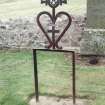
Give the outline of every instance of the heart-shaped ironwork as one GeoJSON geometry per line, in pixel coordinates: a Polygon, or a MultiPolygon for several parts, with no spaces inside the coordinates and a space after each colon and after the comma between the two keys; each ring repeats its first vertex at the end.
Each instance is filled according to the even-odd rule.
{"type": "Polygon", "coordinates": [[[44,11],[44,12],[39,13],[37,17],[37,22],[40,28],[46,37],[49,43],[48,49],[49,49],[54,46],[58,49],[61,49],[63,47],[59,47],[58,44],[61,39],[69,28],[71,24],[72,20],[71,16],[67,13],[65,12],[58,12],[54,18],[49,12],[44,11]],[[68,22],[66,26],[59,36],[56,40],[51,39],[48,34],[45,30],[41,22],[40,23],[40,18],[42,15],[45,15],[49,16],[49,17],[54,25],[55,25],[57,18],[61,15],[63,15],[67,17],[69,21],[68,22]]]}

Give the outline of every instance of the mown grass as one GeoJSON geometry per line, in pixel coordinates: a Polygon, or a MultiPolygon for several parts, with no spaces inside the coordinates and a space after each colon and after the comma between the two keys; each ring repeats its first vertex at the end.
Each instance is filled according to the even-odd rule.
{"type": "MultiPolygon", "coordinates": [[[[1,50],[0,55],[0,105],[27,105],[28,102],[27,101],[28,97],[32,95],[34,92],[34,80],[32,56],[32,53],[28,51],[16,52],[2,52],[1,50]]],[[[42,95],[46,94],[57,95],[62,95],[66,92],[67,94],[68,85],[70,81],[69,82],[69,78],[64,78],[67,76],[71,75],[67,73],[69,72],[69,68],[68,64],[64,58],[62,54],[53,54],[47,53],[45,54],[41,52],[39,53],[38,51],[38,65],[39,75],[40,81],[39,79],[40,87],[40,91],[42,95]],[[64,71],[61,65],[63,65],[65,66],[64,71]],[[68,82],[65,82],[66,80],[68,82]],[[68,71],[66,71],[67,69],[68,71]],[[64,82],[62,82],[63,80],[64,82]],[[58,78],[55,78],[56,77],[58,78]]]]}
{"type": "MultiPolygon", "coordinates": [[[[33,16],[37,14],[38,13],[43,10],[47,10],[50,11],[50,9],[47,9],[49,8],[45,6],[40,4],[40,0],[0,0],[0,19],[16,18],[26,16],[33,16]]],[[[82,14],[86,13],[86,0],[70,0],[69,2],[68,0],[68,5],[66,5],[57,9],[58,11],[60,10],[64,10],[68,11],[72,14],[82,14]]]]}
{"type": "Polygon", "coordinates": [[[25,101],[27,97],[30,93],[31,92],[33,92],[34,88],[32,85],[33,85],[32,77],[33,77],[31,58],[31,54],[26,52],[20,53],[18,53],[0,52],[0,82],[1,80],[0,89],[0,105],[26,105],[25,101]]]}
{"type": "MultiPolygon", "coordinates": [[[[0,105],[28,105],[28,97],[34,94],[34,77],[32,57],[32,53],[30,51],[12,52],[7,52],[1,51],[0,54],[0,105]]],[[[72,77],[71,66],[71,62],[67,60],[63,54],[57,53],[51,53],[37,52],[38,56],[38,67],[39,79],[39,83],[40,95],[60,96],[63,97],[72,96],[72,77]]],[[[77,65],[76,68],[76,89],[77,97],[80,98],[87,99],[88,101],[88,105],[105,105],[105,91],[104,93],[105,87],[105,67],[104,65],[99,67],[91,66],[83,66],[77,65]]]]}

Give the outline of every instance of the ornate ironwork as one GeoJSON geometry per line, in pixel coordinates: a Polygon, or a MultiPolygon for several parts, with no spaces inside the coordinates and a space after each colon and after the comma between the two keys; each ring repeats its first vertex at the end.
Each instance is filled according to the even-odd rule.
{"type": "Polygon", "coordinates": [[[67,4],[67,0],[41,0],[41,4],[44,4],[48,5],[52,8],[54,8],[58,7],[58,6],[63,4],[67,4]]]}
{"type": "Polygon", "coordinates": [[[41,3],[45,3],[45,4],[50,6],[52,9],[52,14],[48,13],[50,12],[45,11],[38,14],[37,18],[37,22],[40,28],[46,37],[49,42],[49,46],[46,48],[51,49],[49,48],[56,49],[61,49],[63,48],[58,45],[58,44],[61,39],[64,35],[65,33],[69,28],[71,24],[72,20],[71,16],[67,13],[65,12],[58,12],[56,15],[55,10],[55,8],[58,7],[58,6],[64,4],[62,3],[67,3],[67,1],[65,0],[45,0],[47,1],[43,0],[45,1],[41,1],[41,3]],[[56,30],[56,25],[55,24],[58,17],[60,16],[63,15],[67,17],[68,18],[68,22],[65,28],[62,32],[56,40],[55,38],[55,34],[61,32],[58,30],[56,30]],[[42,15],[46,15],[51,19],[52,23],[52,30],[49,30],[46,32],[42,24],[41,23],[40,18],[42,15]],[[48,33],[52,33],[52,40],[49,36],[48,33]]]}
{"type": "Polygon", "coordinates": [[[60,12],[56,13],[55,10],[58,6],[60,6],[64,4],[67,4],[67,0],[41,0],[41,4],[45,4],[47,7],[47,5],[51,7],[52,9],[52,14],[46,11],[42,12],[39,13],[37,17],[37,21],[38,25],[44,34],[47,39],[49,43],[49,46],[48,44],[47,49],[33,49],[33,53],[34,65],[34,70],[35,84],[36,100],[38,103],[39,99],[38,80],[37,62],[37,50],[40,51],[47,51],[58,52],[71,53],[72,55],[72,70],[73,74],[72,72],[73,88],[73,104],[75,105],[76,101],[75,103],[75,53],[74,51],[60,50],[63,48],[57,44],[59,44],[59,42],[69,28],[71,24],[72,20],[71,16],[66,12],[60,12]],[[60,15],[66,16],[68,18],[68,22],[66,26],[62,32],[60,34],[58,38],[55,37],[55,34],[60,32],[61,31],[57,30],[55,26],[56,26],[56,21],[59,16],[62,16],[60,15]],[[52,28],[51,30],[47,30],[47,31],[44,29],[43,24],[42,24],[40,19],[42,15],[47,15],[50,19],[52,23],[52,28]],[[49,33],[53,34],[52,35],[51,39],[48,34],[49,33]]]}

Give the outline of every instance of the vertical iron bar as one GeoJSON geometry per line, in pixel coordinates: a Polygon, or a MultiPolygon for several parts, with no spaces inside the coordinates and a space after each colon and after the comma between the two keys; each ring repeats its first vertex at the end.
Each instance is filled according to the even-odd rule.
{"type": "Polygon", "coordinates": [[[52,12],[53,20],[52,33],[53,46],[53,49],[55,49],[55,8],[52,8],[52,12]]]}
{"type": "Polygon", "coordinates": [[[38,76],[37,63],[37,52],[36,51],[38,50],[34,49],[33,50],[33,54],[34,66],[34,74],[35,84],[35,88],[36,98],[36,102],[40,101],[39,100],[39,96],[38,85],[38,76]]]}
{"type": "Polygon", "coordinates": [[[76,81],[75,83],[76,79],[75,68],[75,52],[73,52],[72,55],[72,65],[73,69],[72,67],[73,72],[72,70],[73,76],[72,74],[73,77],[72,78],[73,80],[72,81],[73,93],[73,105],[77,104],[76,103],[76,81]]]}

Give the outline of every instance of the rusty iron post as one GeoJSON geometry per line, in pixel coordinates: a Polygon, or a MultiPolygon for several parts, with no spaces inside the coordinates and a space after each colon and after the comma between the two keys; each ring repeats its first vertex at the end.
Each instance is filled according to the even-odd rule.
{"type": "Polygon", "coordinates": [[[37,50],[35,48],[33,51],[33,55],[34,67],[34,73],[35,85],[36,98],[36,102],[40,101],[39,100],[39,96],[38,83],[38,76],[37,63],[37,50]]]}
{"type": "Polygon", "coordinates": [[[76,82],[75,78],[76,80],[75,76],[76,78],[75,68],[76,70],[75,65],[75,52],[73,52],[72,55],[72,68],[73,66],[72,71],[73,69],[72,74],[73,72],[72,80],[72,84],[73,90],[72,88],[73,92],[73,104],[75,105],[76,101],[76,84],[75,80],[76,82]]]}

